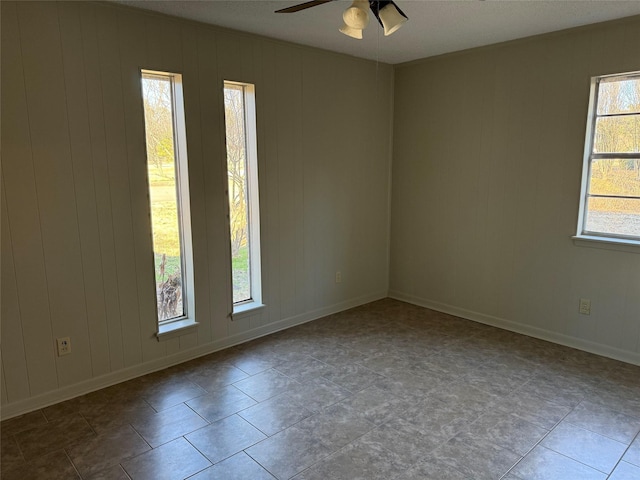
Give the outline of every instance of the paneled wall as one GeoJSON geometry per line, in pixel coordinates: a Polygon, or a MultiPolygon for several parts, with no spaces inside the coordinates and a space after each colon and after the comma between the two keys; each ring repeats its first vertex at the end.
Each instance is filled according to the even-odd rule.
{"type": "Polygon", "coordinates": [[[125,8],[89,2],[2,2],[2,240],[2,417],[7,417],[348,307],[386,296],[388,275],[389,183],[393,97],[393,71],[390,66],[125,8]],[[154,286],[140,74],[140,68],[183,73],[195,272],[197,332],[160,342],[156,338],[154,286]],[[248,81],[256,85],[263,263],[264,311],[234,322],[228,316],[231,306],[230,265],[225,200],[226,181],[222,95],[222,80],[248,81]],[[59,358],[55,352],[55,338],[71,336],[72,354],[59,358]],[[334,283],[337,270],[342,271],[342,284],[334,283]]]}
{"type": "Polygon", "coordinates": [[[390,295],[465,317],[640,364],[640,253],[575,246],[570,237],[576,233],[590,76],[640,70],[640,17],[619,21],[405,64],[396,67],[390,295]],[[590,316],[578,314],[579,298],[591,298],[592,308],[590,316]]]}

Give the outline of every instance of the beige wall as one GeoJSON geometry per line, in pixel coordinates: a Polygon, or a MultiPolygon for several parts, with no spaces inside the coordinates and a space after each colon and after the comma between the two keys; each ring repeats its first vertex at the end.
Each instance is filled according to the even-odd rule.
{"type": "Polygon", "coordinates": [[[640,22],[639,18],[421,61],[396,67],[385,65],[123,8],[86,2],[2,2],[2,267],[1,417],[6,417],[329,313],[385,296],[390,281],[391,296],[640,364],[640,254],[575,246],[570,239],[576,226],[589,81],[593,75],[640,69],[640,22]],[[154,295],[139,68],[180,72],[184,75],[196,285],[197,332],[162,342],[155,341],[154,295]],[[229,321],[230,287],[224,196],[225,175],[221,91],[223,79],[256,83],[265,310],[241,321],[229,321]],[[393,106],[395,101],[392,219],[389,248],[389,189],[393,106]],[[53,341],[60,336],[72,337],[73,354],[57,358],[53,341]],[[592,315],[577,314],[579,297],[592,299],[592,315]],[[344,282],[335,285],[334,271],[341,270],[344,282]]]}
{"type": "Polygon", "coordinates": [[[466,317],[640,364],[640,254],[577,246],[569,239],[576,231],[590,76],[640,70],[640,17],[421,61],[396,67],[390,295],[466,317]],[[580,297],[592,299],[591,316],[578,315],[580,297]]]}
{"type": "Polygon", "coordinates": [[[391,148],[393,70],[390,66],[118,7],[86,2],[54,3],[2,2],[2,414],[6,417],[328,313],[386,296],[388,276],[389,184],[391,148]],[[139,68],[183,73],[184,82],[195,268],[197,332],[159,343],[155,338],[155,307],[139,68]],[[235,322],[227,317],[230,307],[229,257],[224,197],[226,177],[223,137],[222,81],[226,79],[256,83],[265,311],[235,322]],[[71,336],[72,355],[56,357],[55,338],[71,336]],[[334,283],[336,270],[342,271],[342,284],[334,283]]]}

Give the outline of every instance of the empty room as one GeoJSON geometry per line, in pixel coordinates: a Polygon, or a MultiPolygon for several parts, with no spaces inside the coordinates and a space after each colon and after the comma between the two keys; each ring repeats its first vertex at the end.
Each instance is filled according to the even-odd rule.
{"type": "Polygon", "coordinates": [[[3,479],[294,480],[640,480],[640,1],[395,0],[1,1],[1,236],[0,475],[3,479]]]}

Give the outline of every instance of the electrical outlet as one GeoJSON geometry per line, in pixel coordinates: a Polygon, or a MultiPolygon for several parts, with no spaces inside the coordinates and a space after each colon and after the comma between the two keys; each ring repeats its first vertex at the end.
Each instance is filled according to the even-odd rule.
{"type": "Polygon", "coordinates": [[[70,337],[63,337],[57,339],[57,344],[58,356],[61,356],[66,355],[71,353],[71,348],[70,337]]]}
{"type": "Polygon", "coordinates": [[[590,315],[591,303],[590,299],[585,299],[581,298],[579,304],[579,313],[585,315],[590,315]]]}
{"type": "Polygon", "coordinates": [[[340,270],[335,273],[335,283],[340,283],[342,282],[342,278],[340,270]]]}

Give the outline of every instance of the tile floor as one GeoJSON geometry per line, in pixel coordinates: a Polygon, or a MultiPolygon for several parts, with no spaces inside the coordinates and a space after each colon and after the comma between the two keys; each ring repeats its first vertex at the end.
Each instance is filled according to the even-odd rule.
{"type": "Polygon", "coordinates": [[[640,479],[640,368],[395,301],[386,299],[319,320],[19,417],[1,423],[2,479],[221,479],[370,480],[379,479],[472,479],[539,480],[640,479]]]}

